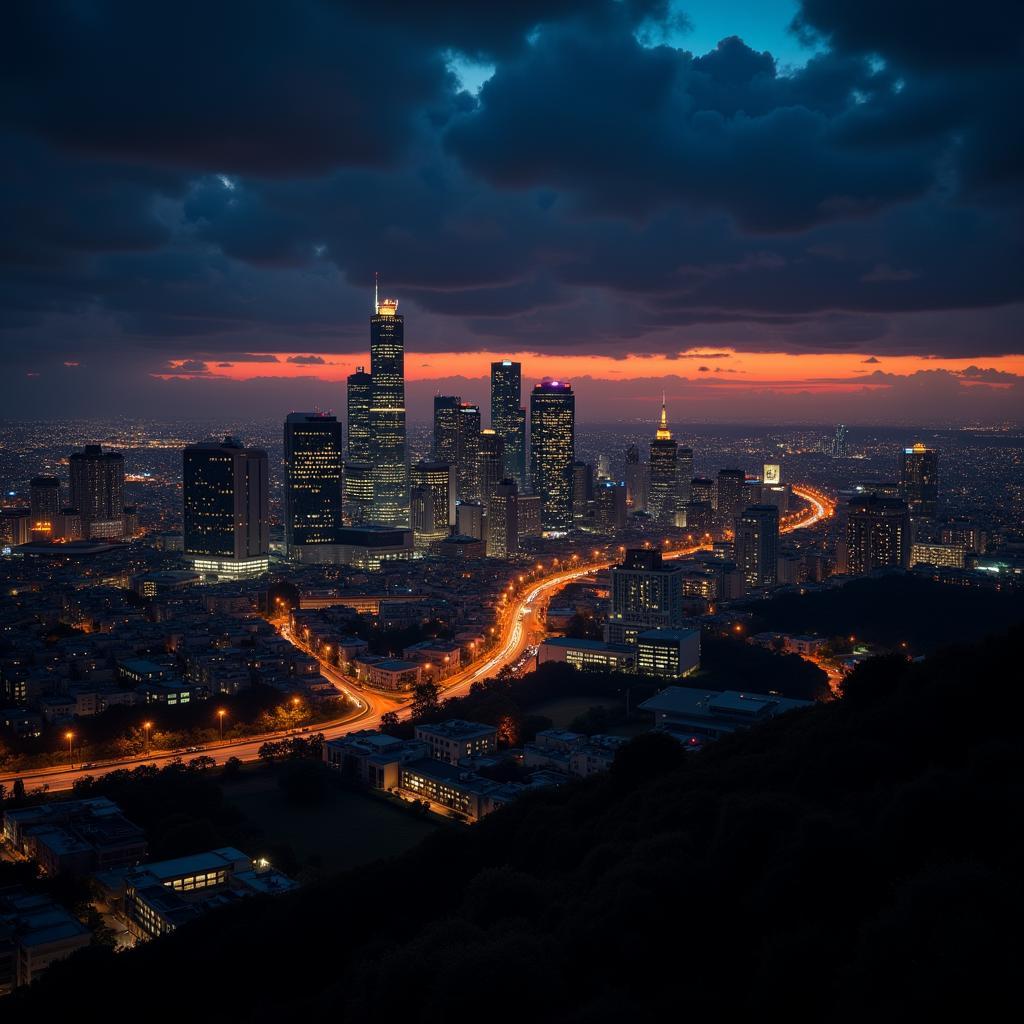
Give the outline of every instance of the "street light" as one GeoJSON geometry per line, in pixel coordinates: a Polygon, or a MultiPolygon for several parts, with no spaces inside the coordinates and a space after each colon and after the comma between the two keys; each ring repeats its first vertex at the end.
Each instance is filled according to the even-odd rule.
{"type": "Polygon", "coordinates": [[[217,714],[219,720],[220,734],[220,740],[223,741],[224,719],[227,713],[225,709],[218,709],[217,714]]]}
{"type": "Polygon", "coordinates": [[[150,732],[153,725],[152,721],[145,721],[142,726],[144,731],[145,737],[146,753],[148,754],[150,750],[150,732]]]}
{"type": "Polygon", "coordinates": [[[75,732],[69,731],[65,733],[65,738],[68,742],[69,752],[69,766],[73,764],[73,757],[72,746],[75,732]]]}

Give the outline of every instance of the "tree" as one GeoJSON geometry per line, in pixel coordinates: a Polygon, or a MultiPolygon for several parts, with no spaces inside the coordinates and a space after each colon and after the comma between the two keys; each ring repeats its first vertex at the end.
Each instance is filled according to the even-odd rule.
{"type": "Polygon", "coordinates": [[[12,787],[11,801],[17,804],[24,802],[26,795],[26,788],[23,780],[20,778],[14,780],[12,787]]]}
{"type": "Polygon", "coordinates": [[[413,690],[413,699],[411,707],[412,718],[421,719],[437,713],[440,707],[440,690],[436,683],[429,681],[425,681],[416,685],[413,690]]]}
{"type": "Polygon", "coordinates": [[[278,784],[289,803],[301,806],[314,806],[323,804],[327,798],[331,781],[329,770],[323,764],[309,760],[299,760],[285,765],[278,778],[278,784]]]}

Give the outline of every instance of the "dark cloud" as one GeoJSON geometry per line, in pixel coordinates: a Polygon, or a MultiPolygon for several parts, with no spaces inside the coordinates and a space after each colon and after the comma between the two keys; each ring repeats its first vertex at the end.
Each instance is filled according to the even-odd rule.
{"type": "Polygon", "coordinates": [[[881,362],[876,356],[871,356],[862,360],[863,363],[868,364],[877,364],[881,362]]]}
{"type": "Polygon", "coordinates": [[[316,355],[293,355],[287,357],[286,362],[294,364],[307,365],[323,365],[327,362],[323,357],[316,355]]]}

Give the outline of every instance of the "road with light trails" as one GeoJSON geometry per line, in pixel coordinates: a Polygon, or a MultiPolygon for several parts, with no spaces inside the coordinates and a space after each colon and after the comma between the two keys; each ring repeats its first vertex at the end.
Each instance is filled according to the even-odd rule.
{"type": "MultiPolygon", "coordinates": [[[[500,621],[503,633],[496,646],[476,661],[441,683],[444,698],[461,696],[468,692],[473,683],[496,675],[503,669],[519,660],[535,635],[542,632],[537,616],[557,592],[573,581],[611,567],[613,560],[602,560],[555,573],[527,584],[500,621]]],[[[307,734],[322,733],[327,740],[361,729],[376,729],[384,712],[395,711],[401,718],[409,715],[409,701],[355,685],[332,666],[321,661],[321,673],[356,704],[355,710],[339,720],[310,726],[307,734]]],[[[16,778],[21,778],[29,790],[43,786],[52,792],[69,790],[78,779],[88,776],[98,777],[116,770],[135,768],[145,764],[164,766],[185,755],[169,751],[101,763],[91,769],[64,766],[21,773],[0,774],[0,782],[9,788],[16,778]]],[[[834,514],[835,502],[825,494],[806,485],[792,485],[792,492],[808,504],[804,509],[783,517],[779,532],[788,533],[814,526],[834,514]]],[[[202,751],[190,756],[208,756],[220,764],[233,757],[245,762],[258,760],[260,747],[269,740],[283,738],[290,733],[279,733],[207,745],[202,751]]],[[[707,548],[706,543],[662,552],[665,559],[685,557],[707,548]]],[[[312,653],[284,628],[281,634],[302,650],[312,653]]]]}

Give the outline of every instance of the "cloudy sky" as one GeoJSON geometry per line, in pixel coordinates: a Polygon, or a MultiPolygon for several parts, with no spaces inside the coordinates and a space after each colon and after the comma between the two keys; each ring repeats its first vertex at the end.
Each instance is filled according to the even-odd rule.
{"type": "Polygon", "coordinates": [[[1,416],[281,414],[298,407],[344,408],[343,377],[365,361],[374,271],[405,314],[411,416],[422,419],[438,389],[482,399],[489,359],[520,357],[526,377],[569,377],[577,384],[581,417],[592,421],[653,415],[665,388],[677,421],[995,422],[1021,419],[1024,408],[1024,192],[1024,4],[985,0],[955,7],[917,0],[519,0],[515,3],[292,0],[288,3],[54,0],[6,5],[0,24],[2,165],[0,259],[1,416]]]}

